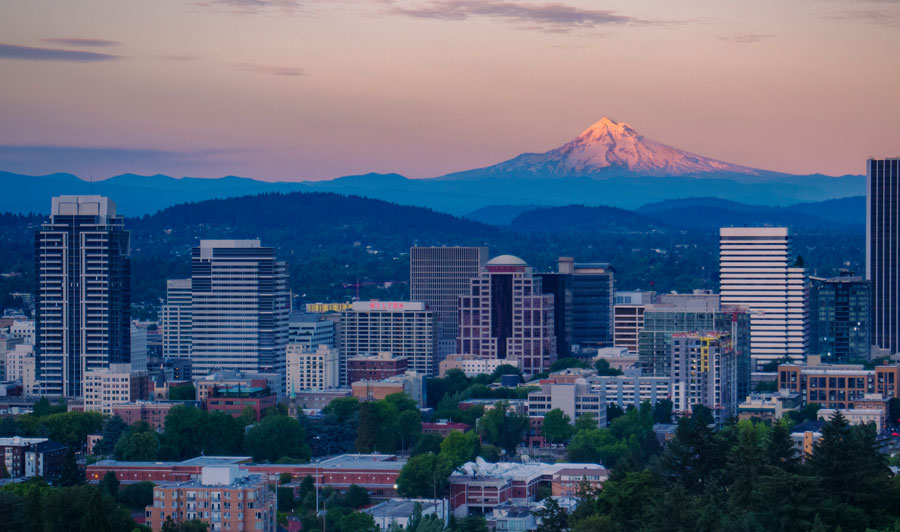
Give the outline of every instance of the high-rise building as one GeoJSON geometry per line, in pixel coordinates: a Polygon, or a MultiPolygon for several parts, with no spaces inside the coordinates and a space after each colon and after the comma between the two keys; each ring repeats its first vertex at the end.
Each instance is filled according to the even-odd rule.
{"type": "Polygon", "coordinates": [[[673,335],[671,355],[673,407],[676,412],[689,415],[694,405],[702,405],[711,409],[715,419],[718,424],[735,415],[738,402],[737,385],[737,366],[729,335],[715,332],[703,333],[680,333],[673,335]]]}
{"type": "MultiPolygon", "coordinates": [[[[192,249],[191,302],[192,336],[191,349],[192,371],[194,376],[203,376],[220,369],[226,370],[270,372],[284,375],[290,305],[286,264],[277,260],[274,248],[261,246],[259,240],[201,240],[200,245],[192,249]]],[[[284,382],[282,378],[276,391],[281,392],[284,382]]]]}
{"type": "Polygon", "coordinates": [[[82,380],[88,371],[105,369],[111,364],[130,363],[130,232],[124,229],[124,218],[116,213],[116,204],[107,197],[89,195],[85,196],[62,196],[53,198],[50,218],[35,235],[35,267],[36,281],[35,308],[36,358],[42,395],[77,397],[82,396],[82,380]]]}
{"type": "Polygon", "coordinates": [[[737,366],[737,392],[739,397],[745,397],[750,391],[751,366],[750,361],[750,343],[751,317],[746,309],[737,306],[729,309],[691,310],[696,301],[688,300],[681,300],[679,305],[671,305],[657,304],[647,307],[643,315],[643,326],[638,337],[638,352],[641,368],[649,375],[660,377],[667,377],[671,375],[671,354],[672,338],[674,334],[702,331],[709,331],[729,335],[737,366]]]}
{"type": "Polygon", "coordinates": [[[614,339],[615,270],[607,263],[575,263],[571,257],[560,257],[559,262],[559,273],[571,274],[572,309],[571,313],[572,319],[571,326],[572,344],[582,347],[612,347],[614,339]]]}
{"type": "Polygon", "coordinates": [[[787,358],[796,361],[803,361],[808,349],[808,307],[805,269],[794,261],[788,228],[720,228],[720,287],[721,303],[724,307],[743,306],[751,311],[751,348],[752,371],[760,371],[764,365],[787,358]]]}
{"type": "Polygon", "coordinates": [[[437,328],[437,349],[439,361],[455,351],[458,326],[458,297],[469,293],[470,280],[478,276],[488,257],[488,247],[411,247],[410,252],[410,300],[424,302],[434,314],[437,328]]]}
{"type": "Polygon", "coordinates": [[[289,322],[289,343],[302,345],[313,350],[320,345],[331,347],[335,346],[335,322],[325,319],[321,319],[319,314],[309,313],[304,314],[291,314],[289,322]]]}
{"type": "Polygon", "coordinates": [[[556,338],[554,332],[553,296],[542,293],[540,277],[533,276],[532,270],[522,259],[508,255],[501,255],[488,261],[482,269],[480,275],[472,280],[469,293],[459,298],[459,330],[457,349],[460,354],[472,354],[484,359],[508,359],[517,360],[523,372],[528,375],[540,373],[547,370],[557,356],[556,338]]]}
{"type": "Polygon", "coordinates": [[[131,335],[131,366],[134,371],[146,371],[148,368],[148,331],[147,327],[140,325],[132,324],[130,333],[131,335]]]}
{"type": "Polygon", "coordinates": [[[845,272],[840,276],[831,278],[809,277],[810,355],[821,355],[823,361],[830,363],[843,363],[868,359],[871,351],[870,310],[870,300],[869,283],[861,277],[845,272]]]}
{"type": "Polygon", "coordinates": [[[348,381],[347,360],[363,355],[372,355],[382,352],[389,352],[396,356],[407,357],[409,371],[425,376],[435,376],[438,366],[435,355],[435,332],[434,313],[422,302],[403,302],[370,301],[353,303],[351,310],[342,311],[340,325],[340,370],[341,386],[353,384],[348,381]]]}
{"type": "Polygon", "coordinates": [[[639,335],[643,327],[643,316],[648,305],[636,304],[617,304],[614,308],[614,347],[626,348],[629,354],[638,354],[638,343],[639,335]]]}
{"type": "Polygon", "coordinates": [[[573,294],[572,289],[572,274],[555,272],[553,273],[542,273],[536,274],[541,280],[542,293],[552,295],[554,299],[554,332],[557,344],[557,353],[559,358],[572,356],[572,322],[573,318],[572,309],[573,294]]]}
{"type": "Polygon", "coordinates": [[[871,332],[873,345],[892,354],[898,353],[900,346],[900,158],[868,159],[867,164],[866,268],[866,278],[871,282],[871,332]]]}
{"type": "Polygon", "coordinates": [[[174,358],[189,358],[191,353],[192,305],[191,294],[192,290],[191,279],[169,279],[167,283],[166,301],[161,310],[162,348],[163,358],[167,360],[174,358]]]}

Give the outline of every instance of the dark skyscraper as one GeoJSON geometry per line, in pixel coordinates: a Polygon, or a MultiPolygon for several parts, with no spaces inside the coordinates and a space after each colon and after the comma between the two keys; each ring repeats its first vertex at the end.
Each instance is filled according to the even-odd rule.
{"type": "Polygon", "coordinates": [[[873,345],[897,354],[900,329],[900,158],[867,160],[867,215],[866,224],[867,278],[870,282],[872,311],[871,333],[873,345]]]}
{"type": "Polygon", "coordinates": [[[608,263],[575,263],[572,258],[562,257],[559,260],[559,272],[571,274],[570,288],[572,293],[571,312],[571,343],[582,348],[590,348],[609,347],[613,345],[613,333],[615,290],[614,269],[608,263]]]}
{"type": "Polygon", "coordinates": [[[130,232],[124,230],[124,218],[117,215],[115,203],[106,197],[90,195],[86,196],[62,196],[53,198],[50,218],[35,235],[35,260],[36,282],[35,306],[37,370],[41,394],[79,398],[82,394],[82,379],[87,371],[106,369],[111,364],[130,363],[130,232]]]}
{"type": "Polygon", "coordinates": [[[810,277],[810,355],[821,355],[823,362],[839,364],[868,359],[871,347],[869,316],[870,311],[868,282],[858,276],[847,273],[835,278],[810,277]]]}
{"type": "Polygon", "coordinates": [[[471,279],[477,277],[488,258],[488,247],[447,247],[411,247],[410,252],[410,300],[424,302],[434,314],[437,326],[437,353],[439,361],[456,350],[458,310],[459,296],[469,293],[471,279]]]}

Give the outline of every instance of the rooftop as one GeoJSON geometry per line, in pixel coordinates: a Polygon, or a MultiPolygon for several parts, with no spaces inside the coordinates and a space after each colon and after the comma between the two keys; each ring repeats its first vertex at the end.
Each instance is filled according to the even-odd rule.
{"type": "Polygon", "coordinates": [[[192,466],[199,467],[222,465],[245,464],[250,462],[252,458],[248,456],[242,457],[229,457],[225,456],[211,457],[202,456],[178,462],[176,461],[133,461],[101,460],[89,467],[112,467],[117,466],[121,467],[152,468],[161,468],[179,466],[188,467],[192,466]]]}
{"type": "Polygon", "coordinates": [[[406,464],[406,460],[398,460],[395,455],[383,454],[344,454],[318,462],[318,467],[334,469],[356,469],[363,468],[369,470],[375,469],[392,471],[394,470],[399,471],[406,464]]]}
{"type": "Polygon", "coordinates": [[[486,264],[488,266],[527,266],[527,263],[523,260],[515,256],[509,255],[501,255],[489,260],[486,264]]]}
{"type": "Polygon", "coordinates": [[[416,504],[420,504],[424,516],[430,513],[439,513],[443,505],[444,501],[440,499],[419,499],[393,498],[373,506],[363,511],[380,519],[384,519],[389,520],[401,518],[408,518],[413,515],[416,504]]]}

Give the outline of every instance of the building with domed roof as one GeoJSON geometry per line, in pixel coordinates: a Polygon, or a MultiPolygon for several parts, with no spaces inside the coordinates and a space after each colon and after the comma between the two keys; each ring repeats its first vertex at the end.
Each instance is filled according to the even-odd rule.
{"type": "Polygon", "coordinates": [[[529,375],[546,371],[557,356],[554,328],[554,300],[552,295],[542,293],[540,277],[535,277],[526,262],[512,255],[500,255],[488,261],[483,267],[479,276],[471,280],[469,293],[459,297],[459,330],[457,338],[457,350],[459,354],[472,355],[482,359],[506,359],[529,375]]]}

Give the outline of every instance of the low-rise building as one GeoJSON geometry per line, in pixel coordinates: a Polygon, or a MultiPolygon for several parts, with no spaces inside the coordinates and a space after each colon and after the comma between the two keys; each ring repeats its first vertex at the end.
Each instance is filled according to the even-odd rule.
{"type": "Polygon", "coordinates": [[[292,392],[288,402],[289,414],[296,417],[298,410],[322,410],[333,400],[337,398],[352,397],[352,390],[349,388],[336,388],[329,390],[305,390],[292,392]]]}
{"type": "Polygon", "coordinates": [[[276,532],[276,497],[267,487],[267,480],[259,475],[254,475],[237,465],[203,466],[199,479],[179,482],[159,482],[153,488],[153,504],[145,509],[146,524],[155,532],[161,532],[165,523],[170,520],[177,524],[189,520],[198,520],[208,524],[211,531],[236,530],[258,530],[264,532],[276,532]]]}
{"type": "Polygon", "coordinates": [[[276,396],[276,402],[282,398],[280,391],[285,382],[285,373],[269,373],[245,371],[222,371],[194,378],[193,382],[197,395],[196,400],[205,401],[214,388],[229,387],[233,388],[242,387],[268,387],[276,396]]]}
{"type": "Polygon", "coordinates": [[[150,382],[148,370],[134,370],[129,362],[124,364],[110,364],[108,368],[85,372],[83,379],[84,411],[112,414],[112,409],[114,405],[149,399],[150,395],[150,382]]]}
{"type": "Polygon", "coordinates": [[[624,372],[639,362],[639,357],[637,353],[629,352],[628,347],[608,347],[598,349],[592,359],[595,362],[602,359],[607,361],[611,368],[620,370],[624,372]]]}
{"type": "Polygon", "coordinates": [[[747,396],[745,400],[738,405],[738,415],[741,420],[754,418],[772,422],[780,420],[788,411],[798,410],[801,406],[802,401],[799,393],[795,393],[783,391],[782,392],[766,393],[753,393],[747,396]]]}
{"type": "Polygon", "coordinates": [[[889,405],[889,399],[877,393],[872,394],[866,394],[860,399],[856,399],[852,408],[823,408],[817,411],[817,417],[819,420],[828,421],[836,412],[840,412],[845,419],[852,425],[874,423],[877,431],[880,432],[888,426],[890,410],[889,405]]]}
{"type": "Polygon", "coordinates": [[[448,436],[450,432],[456,431],[461,432],[465,432],[471,429],[471,426],[467,424],[454,422],[447,420],[439,420],[435,422],[422,422],[422,434],[437,434],[443,437],[448,436]]]}
{"type": "Polygon", "coordinates": [[[434,515],[443,521],[445,529],[448,524],[450,513],[448,499],[392,498],[365,509],[361,511],[372,516],[377,526],[384,531],[390,529],[392,525],[396,525],[405,530],[408,526],[418,504],[422,516],[434,515]]]}
{"type": "Polygon", "coordinates": [[[118,416],[128,425],[141,421],[147,422],[152,427],[157,430],[164,429],[165,419],[171,409],[177,406],[188,406],[201,407],[202,403],[198,401],[139,401],[135,402],[112,405],[112,415],[118,416]]]}
{"type": "Polygon", "coordinates": [[[315,347],[308,347],[301,344],[288,344],[286,350],[286,389],[288,394],[301,390],[319,390],[337,388],[339,381],[339,358],[337,349],[324,344],[319,344],[315,347]]]}
{"type": "Polygon", "coordinates": [[[34,355],[34,346],[30,344],[19,343],[11,350],[6,353],[6,380],[16,380],[22,382],[23,395],[27,397],[35,396],[39,394],[39,386],[36,376],[36,359],[34,355]]]}
{"type": "Polygon", "coordinates": [[[615,405],[624,410],[629,406],[639,407],[641,403],[646,401],[653,405],[662,400],[671,400],[672,396],[671,383],[671,377],[657,377],[645,375],[640,367],[633,367],[625,370],[624,375],[606,376],[593,376],[587,379],[593,391],[598,392],[603,391],[608,405],[615,405]]]}
{"type": "Polygon", "coordinates": [[[856,402],[863,399],[866,394],[878,393],[887,398],[900,398],[900,364],[887,364],[875,366],[873,370],[867,370],[864,366],[855,364],[822,364],[820,356],[810,355],[805,365],[797,364],[783,364],[778,366],[778,383],[779,389],[801,394],[806,404],[818,404],[825,408],[836,409],[853,409],[856,402]]]}
{"type": "Polygon", "coordinates": [[[472,377],[482,374],[491,375],[500,365],[512,365],[518,368],[519,366],[518,359],[479,358],[475,355],[469,354],[451,354],[439,363],[439,372],[442,377],[452,369],[457,369],[464,372],[467,377],[472,377]]]}
{"type": "Polygon", "coordinates": [[[460,517],[471,514],[485,515],[490,513],[497,507],[505,503],[521,505],[535,502],[539,487],[547,487],[554,491],[554,479],[556,479],[556,492],[562,492],[570,490],[575,477],[579,483],[585,478],[593,487],[600,487],[608,476],[608,471],[599,464],[566,463],[548,464],[535,462],[521,463],[503,462],[492,464],[479,459],[474,462],[469,462],[460,467],[449,479],[450,499],[450,507],[456,516],[460,517]]]}
{"type": "Polygon", "coordinates": [[[528,393],[527,406],[528,414],[532,417],[542,417],[551,410],[559,409],[573,421],[585,414],[591,414],[597,420],[598,426],[606,426],[606,401],[603,390],[594,391],[584,378],[580,378],[573,382],[566,382],[558,383],[550,379],[541,381],[541,390],[528,393]]]}
{"type": "Polygon", "coordinates": [[[396,393],[405,393],[421,406],[425,406],[425,375],[408,372],[404,375],[399,375],[378,381],[370,381],[364,380],[352,383],[352,395],[361,400],[379,400],[396,393]]]}
{"type": "Polygon", "coordinates": [[[210,412],[219,411],[227,413],[236,418],[241,416],[248,408],[253,411],[256,421],[260,420],[267,409],[272,408],[277,404],[276,395],[267,387],[260,387],[223,386],[213,388],[204,402],[206,409],[210,412]]]}
{"type": "Polygon", "coordinates": [[[362,380],[371,381],[378,381],[399,375],[404,375],[408,369],[408,358],[404,356],[395,356],[390,352],[380,352],[375,355],[353,357],[347,360],[347,382],[351,384],[362,380]]]}
{"type": "Polygon", "coordinates": [[[68,449],[65,445],[43,438],[24,438],[16,436],[0,438],[0,460],[11,478],[15,479],[39,476],[51,482],[55,480],[61,475],[62,467],[68,449]]]}

